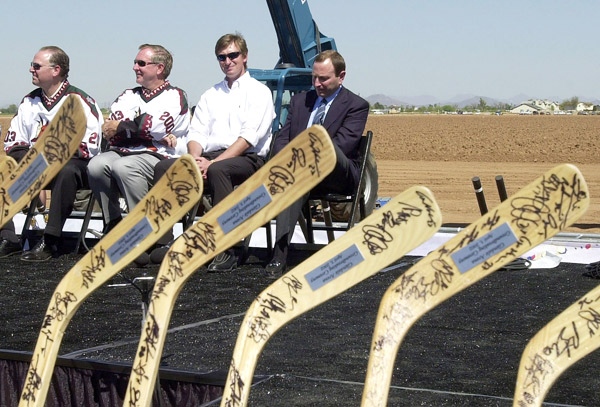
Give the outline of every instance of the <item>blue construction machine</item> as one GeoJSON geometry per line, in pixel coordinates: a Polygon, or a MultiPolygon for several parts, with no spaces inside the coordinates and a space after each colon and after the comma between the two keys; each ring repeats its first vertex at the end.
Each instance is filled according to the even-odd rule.
{"type": "MultiPolygon", "coordinates": [[[[273,69],[249,69],[250,75],[267,85],[273,92],[275,109],[277,116],[273,126],[273,132],[277,131],[285,122],[290,99],[295,93],[310,90],[312,86],[312,66],[316,55],[325,50],[337,50],[335,40],[322,34],[312,16],[307,0],[267,0],[269,9],[278,39],[280,54],[279,60],[273,69]]],[[[377,166],[373,155],[369,152],[364,182],[364,187],[366,215],[370,214],[374,208],[377,200],[378,182],[377,166]]],[[[332,205],[331,209],[334,220],[347,220],[349,213],[346,205],[332,205]]]]}

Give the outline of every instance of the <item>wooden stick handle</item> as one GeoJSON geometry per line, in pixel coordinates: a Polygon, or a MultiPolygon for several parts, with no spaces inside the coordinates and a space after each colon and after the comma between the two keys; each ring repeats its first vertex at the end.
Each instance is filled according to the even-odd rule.
{"type": "Polygon", "coordinates": [[[43,406],[45,401],[63,335],[71,319],[84,300],[159,239],[168,230],[187,213],[202,196],[202,177],[192,156],[186,155],[176,161],[136,207],[109,233],[102,238],[89,252],[85,254],[61,280],[54,292],[45,315],[21,396],[20,406],[43,406]]]}
{"type": "Polygon", "coordinates": [[[221,406],[245,406],[248,400],[253,373],[260,354],[269,339],[283,326],[298,316],[332,298],[369,277],[429,239],[441,226],[441,212],[430,191],[424,187],[413,187],[389,201],[382,209],[378,210],[295,268],[280,278],[260,294],[248,309],[239,333],[222,399],[221,406]]]}
{"type": "Polygon", "coordinates": [[[381,301],[374,332],[362,402],[362,406],[386,406],[395,358],[402,340],[412,325],[427,312],[447,299],[483,278],[554,235],[577,220],[589,206],[589,192],[582,175],[576,167],[566,164],[552,169],[470,225],[409,269],[394,283],[388,288],[381,301]]]}

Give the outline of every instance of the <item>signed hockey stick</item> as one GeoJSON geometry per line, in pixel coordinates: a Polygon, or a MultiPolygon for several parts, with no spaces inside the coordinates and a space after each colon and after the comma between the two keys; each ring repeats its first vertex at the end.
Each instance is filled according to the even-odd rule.
{"type": "Polygon", "coordinates": [[[17,166],[16,161],[11,157],[7,155],[2,155],[4,156],[0,156],[0,187],[4,186],[4,183],[9,177],[11,173],[13,173],[17,166]]]}
{"type": "Polygon", "coordinates": [[[577,220],[589,206],[589,193],[585,181],[577,168],[566,163],[552,169],[470,225],[409,269],[388,288],[381,301],[375,327],[362,402],[363,406],[386,406],[395,359],[401,342],[412,325],[432,308],[540,244],[577,220]]]}
{"type": "Polygon", "coordinates": [[[371,215],[273,283],[258,296],[247,311],[239,332],[220,406],[246,406],[248,399],[254,370],[261,352],[269,339],[282,327],[293,319],[364,280],[426,241],[437,232],[442,222],[440,210],[430,191],[423,187],[413,187],[392,199],[381,209],[371,215]]]}
{"type": "Polygon", "coordinates": [[[183,233],[172,245],[161,264],[146,315],[145,324],[137,351],[124,401],[124,406],[149,406],[159,369],[160,361],[167,333],[168,323],[178,295],[188,278],[201,266],[270,220],[321,182],[334,169],[335,153],[331,139],[322,126],[313,126],[299,135],[252,176],[204,215],[201,219],[183,233]]]}
{"type": "Polygon", "coordinates": [[[71,319],[84,300],[156,241],[191,209],[201,196],[203,187],[202,178],[194,159],[191,155],[184,155],[176,161],[136,207],[71,268],[58,285],[53,294],[45,315],[20,400],[20,406],[43,406],[51,380],[55,362],[63,335],[71,319]]]}
{"type": "Polygon", "coordinates": [[[74,96],[68,95],[55,116],[10,175],[0,186],[0,226],[2,226],[32,201],[39,193],[56,175],[75,153],[84,135],[87,123],[81,102],[74,96]]]}
{"type": "Polygon", "coordinates": [[[518,407],[541,406],[544,399],[553,384],[564,371],[577,362],[600,347],[600,286],[589,292],[566,309],[543,328],[531,339],[523,352],[519,366],[513,406],[518,407]]]}

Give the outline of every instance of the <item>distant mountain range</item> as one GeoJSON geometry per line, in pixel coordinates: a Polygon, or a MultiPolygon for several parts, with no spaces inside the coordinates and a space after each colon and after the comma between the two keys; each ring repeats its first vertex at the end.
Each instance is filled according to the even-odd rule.
{"type": "MultiPolygon", "coordinates": [[[[516,95],[509,99],[497,99],[489,97],[470,94],[460,94],[446,100],[442,100],[430,95],[424,95],[408,97],[393,97],[382,94],[375,94],[364,98],[371,104],[379,103],[385,106],[427,106],[436,104],[440,106],[447,105],[455,105],[460,108],[470,105],[478,105],[481,97],[488,106],[492,106],[505,103],[512,105],[517,105],[529,100],[540,99],[555,101],[559,103],[565,99],[557,98],[537,98],[522,94],[516,95]]],[[[600,100],[596,98],[591,98],[579,97],[579,101],[589,103],[600,104],[600,100]]]]}

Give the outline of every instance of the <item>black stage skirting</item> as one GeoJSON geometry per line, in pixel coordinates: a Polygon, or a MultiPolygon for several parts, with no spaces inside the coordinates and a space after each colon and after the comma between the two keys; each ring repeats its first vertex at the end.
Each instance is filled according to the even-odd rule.
{"type": "MultiPolygon", "coordinates": [[[[47,397],[46,406],[103,406],[110,407],[122,405],[132,365],[124,363],[109,363],[100,361],[58,357],[52,382],[47,397]]],[[[217,399],[222,395],[223,387],[226,377],[226,372],[202,374],[171,369],[160,369],[160,403],[156,392],[153,398],[153,405],[184,406],[198,406],[217,399]]],[[[0,406],[17,406],[27,372],[32,353],[18,351],[0,350],[0,406]]],[[[257,378],[254,383],[259,382],[261,378],[257,378]]]]}

